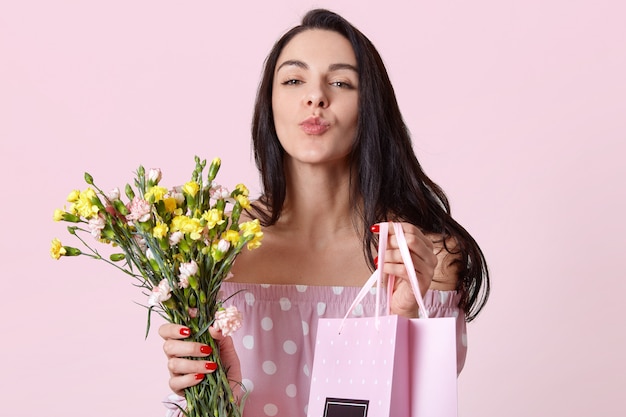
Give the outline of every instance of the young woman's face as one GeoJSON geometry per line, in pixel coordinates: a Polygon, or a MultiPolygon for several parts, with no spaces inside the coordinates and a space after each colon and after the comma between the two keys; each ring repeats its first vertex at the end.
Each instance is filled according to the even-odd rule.
{"type": "Polygon", "coordinates": [[[274,75],[272,104],[276,133],[289,158],[302,162],[314,164],[345,162],[355,138],[358,114],[358,72],[355,54],[348,40],[336,32],[325,30],[307,30],[295,36],[283,49],[278,59],[274,75]]]}

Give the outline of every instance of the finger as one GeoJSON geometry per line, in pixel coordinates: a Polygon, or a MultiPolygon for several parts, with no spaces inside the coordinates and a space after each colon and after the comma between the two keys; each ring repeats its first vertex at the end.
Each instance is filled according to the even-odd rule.
{"type": "Polygon", "coordinates": [[[170,378],[169,383],[170,389],[175,393],[181,396],[184,396],[184,389],[198,384],[204,379],[205,375],[204,373],[192,373],[178,376],[174,376],[170,378]]]}
{"type": "Polygon", "coordinates": [[[208,345],[196,342],[184,341],[169,339],[164,342],[163,347],[164,352],[169,358],[174,357],[205,357],[212,353],[212,348],[208,345]]]}
{"type": "Polygon", "coordinates": [[[159,327],[159,331],[158,332],[160,336],[164,339],[182,339],[190,336],[190,330],[188,327],[176,324],[169,323],[165,323],[159,327]]]}
{"type": "Polygon", "coordinates": [[[169,359],[167,365],[171,376],[179,376],[188,374],[207,373],[212,373],[217,369],[217,365],[214,361],[194,360],[181,358],[173,357],[169,359]]]}
{"type": "MultiPolygon", "coordinates": [[[[411,249],[411,243],[421,243],[423,244],[432,251],[434,250],[434,246],[432,240],[425,235],[419,228],[409,223],[400,223],[406,240],[411,249]]],[[[393,244],[397,248],[397,240],[395,236],[395,229],[390,226],[389,231],[390,238],[389,244],[393,244]]]]}

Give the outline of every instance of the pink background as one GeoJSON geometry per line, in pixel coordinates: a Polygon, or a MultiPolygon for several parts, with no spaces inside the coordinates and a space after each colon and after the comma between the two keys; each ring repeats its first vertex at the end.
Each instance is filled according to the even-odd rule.
{"type": "Polygon", "coordinates": [[[272,0],[259,2],[169,1],[4,1],[0,6],[0,171],[6,189],[0,206],[3,229],[0,252],[2,268],[0,414],[8,416],[162,416],[161,399],[168,391],[164,356],[155,331],[144,341],[145,311],[132,302],[144,300],[126,278],[106,265],[86,259],[54,261],[48,255],[50,240],[58,236],[70,243],[63,225],[52,221],[52,214],[72,188],[83,188],[82,175],[87,169],[103,187],[123,186],[139,163],[164,169],[166,185],[187,181],[195,155],[223,158],[222,183],[229,185],[244,181],[257,191],[257,177],[249,152],[249,128],[252,106],[263,59],[275,40],[311,6],[327,6],[343,14],[372,39],[387,64],[419,157],[428,173],[449,193],[454,213],[483,246],[493,275],[493,297],[477,321],[470,325],[468,361],[459,381],[460,417],[591,416],[623,416],[626,338],[623,315],[625,223],[626,55],[626,8],[621,0],[518,0],[430,1],[333,1],[301,2],[272,0]]]}

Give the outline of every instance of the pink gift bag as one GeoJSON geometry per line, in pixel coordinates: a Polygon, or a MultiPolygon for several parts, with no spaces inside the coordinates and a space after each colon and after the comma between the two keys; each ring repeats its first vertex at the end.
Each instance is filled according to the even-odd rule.
{"type": "MultiPolygon", "coordinates": [[[[343,319],[320,319],[317,332],[307,417],[457,417],[456,335],[454,318],[429,318],[422,299],[409,251],[400,225],[389,223],[393,226],[420,310],[420,319],[409,319],[395,315],[378,316],[367,318],[346,318],[372,287],[377,286],[377,302],[380,306],[381,272],[377,269],[362,289],[343,319]]],[[[379,265],[383,265],[388,233],[388,224],[380,224],[379,246],[379,265]]],[[[394,277],[388,277],[388,293],[390,297],[394,277]]]]}

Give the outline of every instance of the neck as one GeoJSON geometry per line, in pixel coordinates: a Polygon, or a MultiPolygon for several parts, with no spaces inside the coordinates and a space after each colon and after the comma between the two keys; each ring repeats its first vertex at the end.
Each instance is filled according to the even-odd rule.
{"type": "Polygon", "coordinates": [[[291,163],[287,163],[287,190],[285,203],[280,224],[296,232],[303,238],[320,239],[324,236],[332,236],[340,233],[345,234],[346,230],[354,231],[355,210],[350,199],[351,192],[350,171],[348,164],[321,167],[309,165],[295,165],[291,163]]]}

